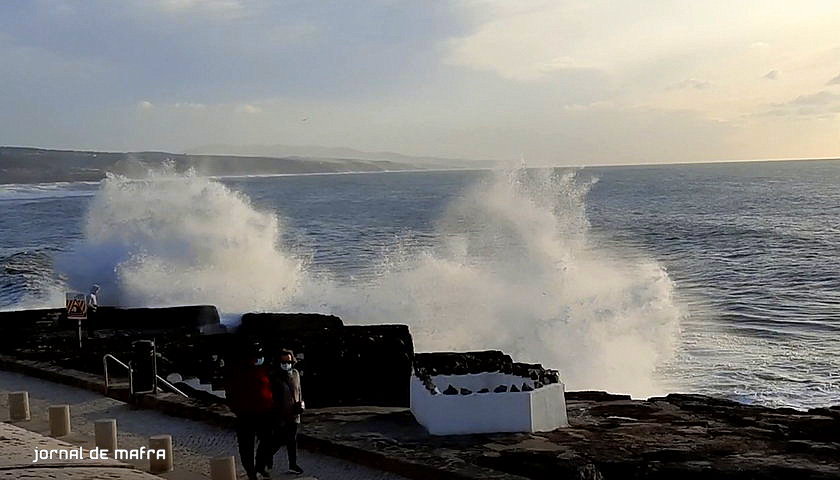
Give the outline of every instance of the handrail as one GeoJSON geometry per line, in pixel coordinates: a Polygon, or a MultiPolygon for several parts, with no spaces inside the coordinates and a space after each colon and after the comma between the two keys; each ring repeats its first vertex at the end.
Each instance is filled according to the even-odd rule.
{"type": "Polygon", "coordinates": [[[132,370],[128,365],[124,363],[114,356],[110,354],[105,354],[103,357],[103,362],[105,379],[105,383],[106,393],[110,387],[110,379],[108,371],[108,360],[110,359],[127,370],[129,374],[129,384],[132,389],[132,370]]]}
{"type": "Polygon", "coordinates": [[[159,381],[175,392],[181,395],[186,398],[190,397],[172,384],[160,376],[156,375],[157,380],[159,381]]]}
{"type": "MultiPolygon", "coordinates": [[[[129,385],[130,393],[133,394],[133,371],[131,367],[111,354],[105,354],[103,357],[103,363],[104,369],[106,393],[110,386],[110,379],[108,371],[108,360],[110,359],[127,370],[129,374],[129,385]]],[[[156,374],[155,376],[157,381],[161,383],[176,393],[186,398],[190,398],[188,395],[160,376],[156,374]]]]}

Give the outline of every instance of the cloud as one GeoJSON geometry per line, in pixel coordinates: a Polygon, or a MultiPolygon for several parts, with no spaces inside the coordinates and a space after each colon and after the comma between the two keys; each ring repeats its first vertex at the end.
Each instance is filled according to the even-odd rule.
{"type": "Polygon", "coordinates": [[[144,1],[155,5],[164,12],[177,13],[183,12],[194,13],[198,12],[223,15],[228,16],[238,16],[242,14],[244,10],[243,4],[238,0],[158,0],[151,2],[144,1]]]}
{"type": "Polygon", "coordinates": [[[263,111],[261,107],[251,104],[241,104],[236,107],[236,110],[238,113],[253,114],[259,113],[263,111]]]}
{"type": "MultiPolygon", "coordinates": [[[[837,8],[828,0],[792,5],[786,0],[765,0],[758,9],[751,3],[711,0],[696,2],[609,0],[531,0],[449,0],[442,2],[310,2],[266,0],[43,0],[0,4],[0,143],[177,150],[208,143],[309,143],[432,155],[487,158],[510,157],[568,158],[582,161],[662,161],[690,154],[691,159],[732,158],[725,148],[759,149],[758,134],[743,138],[737,122],[768,125],[796,121],[799,116],[827,114],[836,104],[794,99],[790,92],[811,92],[838,73],[837,8]],[[682,155],[674,139],[691,140],[694,151],[682,155]],[[772,68],[784,73],[774,82],[756,78],[772,68]],[[656,138],[652,132],[665,127],[669,135],[656,138]],[[778,111],[779,117],[757,116],[769,110],[778,111]]],[[[790,145],[814,144],[813,152],[835,146],[835,130],[790,131],[790,145]]]]}
{"type": "Polygon", "coordinates": [[[803,95],[799,96],[791,102],[791,104],[798,105],[803,105],[816,106],[833,104],[840,101],[840,94],[836,94],[826,91],[821,91],[813,94],[803,95]]]}
{"type": "Polygon", "coordinates": [[[202,103],[192,102],[175,102],[174,105],[175,108],[184,109],[200,110],[206,108],[206,105],[202,103]]]}
{"type": "Polygon", "coordinates": [[[832,116],[840,113],[840,94],[838,94],[823,90],[815,93],[801,95],[788,102],[779,104],[774,104],[771,109],[764,111],[759,115],[768,116],[832,116]]]}
{"type": "Polygon", "coordinates": [[[761,77],[768,80],[776,80],[779,76],[779,71],[777,70],[772,70],[761,77]]]}
{"type": "Polygon", "coordinates": [[[686,89],[703,90],[710,88],[712,86],[711,82],[703,80],[692,78],[688,78],[670,86],[667,90],[682,90],[686,89]]]}
{"type": "Polygon", "coordinates": [[[838,75],[830,80],[827,84],[828,85],[840,85],[840,74],[838,74],[838,75]]]}

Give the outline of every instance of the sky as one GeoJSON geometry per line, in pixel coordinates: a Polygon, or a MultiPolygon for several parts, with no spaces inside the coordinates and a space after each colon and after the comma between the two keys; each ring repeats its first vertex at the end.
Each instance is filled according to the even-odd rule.
{"type": "Polygon", "coordinates": [[[753,159],[840,157],[840,13],[835,0],[589,0],[325,1],[245,0],[1,0],[0,5],[0,144],[102,150],[161,150],[179,152],[210,144],[253,145],[320,145],[443,157],[503,160],[525,158],[529,163],[563,165],[684,162],[753,159]]]}

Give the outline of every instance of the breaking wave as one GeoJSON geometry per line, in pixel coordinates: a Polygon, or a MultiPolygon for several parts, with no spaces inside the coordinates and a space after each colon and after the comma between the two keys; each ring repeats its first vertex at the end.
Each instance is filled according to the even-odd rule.
{"type": "Polygon", "coordinates": [[[256,211],[245,196],[230,190],[219,182],[192,175],[177,175],[170,171],[162,171],[139,180],[113,175],[104,180],[87,213],[84,241],[72,253],[58,262],[57,268],[66,272],[71,283],[77,290],[98,282],[103,288],[101,302],[127,306],[168,305],[195,303],[216,305],[223,311],[231,312],[282,308],[295,293],[303,271],[303,263],[278,249],[281,226],[275,214],[256,211]]]}
{"type": "Polygon", "coordinates": [[[535,362],[560,369],[567,386],[574,389],[604,389],[642,396],[667,391],[659,382],[655,369],[670,358],[675,348],[682,311],[672,299],[673,285],[663,268],[653,261],[622,259],[613,252],[592,248],[585,212],[585,198],[593,182],[581,180],[575,172],[519,170],[498,174],[477,185],[452,205],[438,223],[438,246],[417,252],[399,251],[387,261],[375,281],[363,287],[321,284],[316,290],[325,301],[308,305],[313,309],[333,312],[344,318],[373,323],[408,323],[419,351],[501,349],[520,361],[535,362]]]}
{"type": "Polygon", "coordinates": [[[656,368],[673,353],[681,310],[672,299],[673,286],[664,269],[652,260],[627,259],[593,245],[585,212],[585,198],[593,182],[581,179],[575,172],[521,170],[497,173],[474,186],[448,208],[437,224],[437,240],[433,247],[412,249],[397,244],[372,281],[352,284],[307,274],[307,260],[281,244],[282,226],[274,212],[260,212],[246,197],[211,179],[162,171],[138,181],[111,175],[103,182],[87,213],[85,240],[57,264],[75,288],[84,288],[93,282],[104,284],[102,302],[130,305],[214,304],[227,313],[261,310],[305,310],[337,314],[350,323],[404,323],[410,325],[418,351],[485,349],[500,349],[522,361],[537,362],[560,369],[569,389],[593,388],[647,395],[664,391],[657,381],[656,368]]]}

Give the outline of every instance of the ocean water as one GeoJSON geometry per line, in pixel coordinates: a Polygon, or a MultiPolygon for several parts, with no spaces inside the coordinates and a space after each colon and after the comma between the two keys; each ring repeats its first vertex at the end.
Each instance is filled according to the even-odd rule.
{"type": "Polygon", "coordinates": [[[705,393],[747,402],[803,408],[840,403],[840,292],[840,162],[808,161],[600,168],[388,173],[211,179],[157,171],[141,181],[114,177],[100,182],[0,186],[0,309],[62,305],[65,290],[85,290],[93,281],[102,285],[101,303],[128,305],[167,305],[196,302],[216,304],[229,317],[245,311],[313,311],[338,314],[348,323],[407,323],[419,351],[500,348],[517,358],[560,369],[568,389],[605,389],[641,397],[675,391],[705,393]]]}

